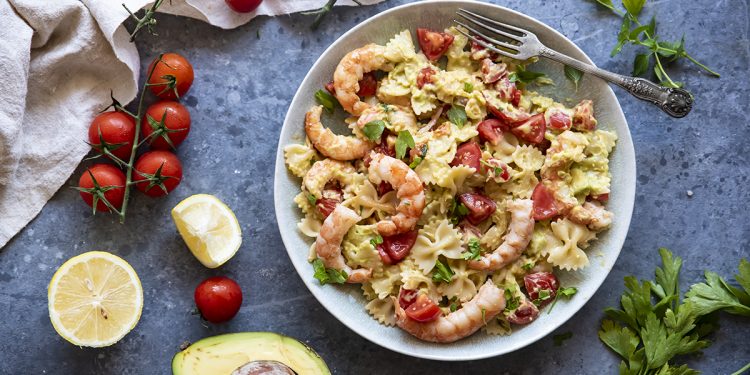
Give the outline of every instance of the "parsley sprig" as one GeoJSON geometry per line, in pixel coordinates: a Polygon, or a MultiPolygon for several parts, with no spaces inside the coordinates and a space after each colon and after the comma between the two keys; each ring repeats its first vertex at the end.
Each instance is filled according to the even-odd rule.
{"type": "Polygon", "coordinates": [[[318,258],[313,261],[312,263],[314,270],[314,277],[319,281],[321,285],[330,284],[341,284],[345,283],[348,277],[347,273],[345,271],[328,268],[325,267],[322,260],[318,258]]]}
{"type": "Polygon", "coordinates": [[[469,250],[461,254],[464,260],[477,260],[481,259],[481,250],[480,241],[476,237],[472,237],[474,238],[469,239],[467,246],[469,250]]]}
{"type": "Polygon", "coordinates": [[[452,278],[455,274],[454,272],[450,267],[447,262],[442,262],[439,258],[436,262],[434,269],[434,272],[432,276],[433,281],[438,282],[451,283],[452,278]]]}
{"type": "Polygon", "coordinates": [[[662,85],[675,88],[684,86],[682,82],[674,81],[667,73],[663,66],[669,63],[685,58],[717,78],[721,75],[698,61],[686,51],[684,34],[680,40],[671,42],[661,39],[657,32],[657,24],[654,16],[648,24],[641,24],[639,17],[647,0],[622,0],[623,10],[616,8],[611,0],[595,0],[598,4],[602,5],[623,18],[618,35],[618,41],[611,53],[613,57],[619,53],[626,44],[645,47],[647,51],[636,54],[632,75],[637,76],[644,75],[653,63],[653,73],[662,85]]]}

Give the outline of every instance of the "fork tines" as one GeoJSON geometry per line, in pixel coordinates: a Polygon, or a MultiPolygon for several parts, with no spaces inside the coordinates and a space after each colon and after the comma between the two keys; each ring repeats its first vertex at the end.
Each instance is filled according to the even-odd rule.
{"type": "Polygon", "coordinates": [[[491,36],[486,32],[482,32],[470,26],[465,23],[454,19],[455,23],[470,31],[472,35],[459,28],[457,31],[466,36],[474,42],[492,51],[504,56],[517,59],[524,59],[519,56],[526,36],[529,32],[520,28],[491,19],[463,9],[459,9],[456,14],[473,24],[491,33],[508,39],[511,42],[502,41],[491,36]],[[501,27],[509,31],[500,29],[501,27]]]}

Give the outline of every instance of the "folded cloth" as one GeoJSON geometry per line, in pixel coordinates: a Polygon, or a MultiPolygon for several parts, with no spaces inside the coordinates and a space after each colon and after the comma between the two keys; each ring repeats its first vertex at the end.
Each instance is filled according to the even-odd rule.
{"type": "MultiPolygon", "coordinates": [[[[85,142],[88,126],[96,113],[110,103],[110,89],[123,104],[132,101],[137,94],[140,60],[138,53],[122,23],[129,15],[120,3],[134,11],[150,5],[150,0],[60,0],[50,1],[28,0],[0,0],[0,126],[0,248],[33,219],[52,196],[68,178],[90,149],[85,142]]],[[[159,11],[196,18],[225,29],[239,26],[259,15],[278,15],[320,8],[327,0],[266,0],[252,13],[235,13],[220,0],[165,0],[159,11]]],[[[352,0],[339,0],[336,5],[356,5],[352,0]]],[[[363,4],[373,4],[383,0],[359,0],[363,4]]]]}

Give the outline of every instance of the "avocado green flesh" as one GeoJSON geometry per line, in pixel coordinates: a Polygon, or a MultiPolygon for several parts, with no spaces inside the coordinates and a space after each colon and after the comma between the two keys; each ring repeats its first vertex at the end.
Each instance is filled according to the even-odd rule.
{"type": "Polygon", "coordinates": [[[244,332],[214,336],[197,341],[184,350],[176,354],[172,362],[172,370],[174,375],[198,375],[213,374],[218,375],[231,374],[234,370],[248,362],[260,360],[269,360],[281,362],[299,374],[322,375],[329,375],[330,371],[321,357],[306,345],[292,338],[268,332],[244,332]]]}

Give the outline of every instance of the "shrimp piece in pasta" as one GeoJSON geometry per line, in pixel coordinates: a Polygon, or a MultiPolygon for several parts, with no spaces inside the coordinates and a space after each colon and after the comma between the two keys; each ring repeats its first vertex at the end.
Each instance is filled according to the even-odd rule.
{"type": "Polygon", "coordinates": [[[577,206],[570,210],[568,216],[571,221],[588,226],[590,230],[599,231],[607,228],[611,225],[613,214],[607,210],[601,204],[594,202],[586,202],[581,206],[577,206]]]}
{"type": "Polygon", "coordinates": [[[507,202],[507,207],[511,214],[511,220],[509,226],[509,231],[506,235],[502,244],[492,253],[483,255],[480,260],[469,261],[469,267],[473,269],[489,271],[495,271],[513,262],[519,257],[529,244],[534,227],[534,220],[532,217],[533,201],[529,199],[520,199],[507,202]]]}
{"type": "Polygon", "coordinates": [[[320,119],[323,106],[317,106],[310,109],[305,116],[305,129],[307,136],[317,150],[327,157],[334,159],[343,161],[359,159],[363,157],[375,146],[369,142],[354,136],[347,136],[334,134],[331,130],[323,126],[320,119]]]}
{"type": "Polygon", "coordinates": [[[303,185],[307,191],[317,198],[322,198],[322,192],[326,184],[330,181],[336,181],[343,185],[350,183],[350,176],[356,172],[353,166],[348,163],[330,159],[323,159],[325,160],[316,161],[303,177],[303,185]]]}
{"type": "Polygon", "coordinates": [[[346,272],[348,276],[347,282],[352,283],[361,283],[367,281],[371,275],[371,270],[361,268],[354,270],[347,265],[341,251],[341,244],[349,229],[361,219],[354,211],[342,205],[338,205],[325,220],[320,229],[315,245],[315,250],[317,255],[323,262],[326,268],[331,268],[346,272]]]}
{"type": "Polygon", "coordinates": [[[384,46],[373,44],[369,44],[354,50],[346,54],[339,63],[334,73],[334,83],[335,95],[344,110],[353,115],[358,116],[366,109],[371,106],[361,100],[357,94],[360,88],[358,83],[363,77],[365,73],[386,68],[388,63],[384,55],[386,50],[384,46]]]}
{"type": "Polygon", "coordinates": [[[435,320],[423,324],[408,317],[405,311],[398,303],[394,303],[396,316],[396,324],[405,331],[418,338],[425,341],[444,343],[453,342],[471,335],[496,317],[505,307],[506,303],[503,290],[498,287],[489,279],[471,300],[463,304],[461,308],[447,315],[439,317],[435,320]]]}
{"type": "Polygon", "coordinates": [[[379,184],[384,181],[388,182],[396,192],[399,203],[396,209],[396,214],[377,223],[377,230],[381,236],[390,236],[406,232],[414,229],[420,217],[425,206],[425,198],[424,187],[418,175],[406,164],[402,161],[379,153],[370,153],[371,160],[368,170],[368,177],[373,184],[379,184]]]}

